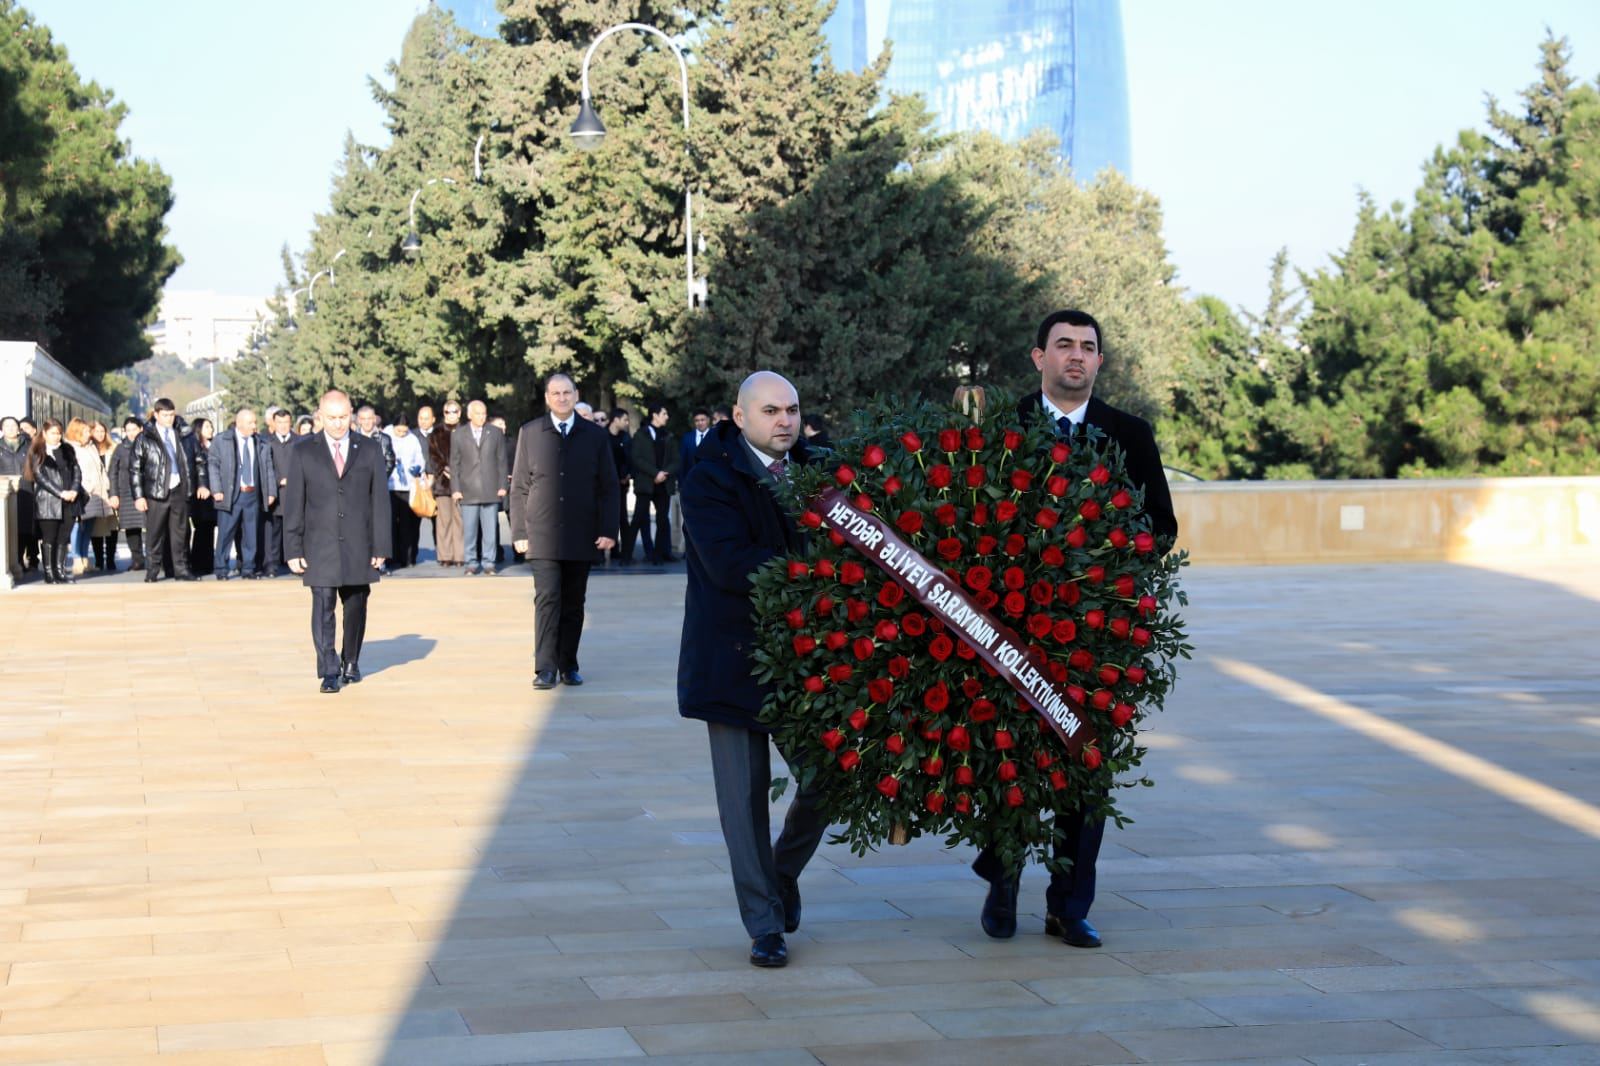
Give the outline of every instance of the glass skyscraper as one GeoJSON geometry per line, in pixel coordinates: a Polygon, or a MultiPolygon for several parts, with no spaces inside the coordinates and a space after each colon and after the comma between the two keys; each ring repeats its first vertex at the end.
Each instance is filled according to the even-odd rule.
{"type": "Polygon", "coordinates": [[[922,94],[946,131],[988,131],[1008,140],[1042,129],[1054,130],[1081,181],[1109,166],[1130,175],[1129,124],[1123,39],[1119,0],[992,0],[958,3],[947,0],[841,0],[826,27],[836,67],[859,71],[875,58],[887,38],[894,48],[886,86],[893,92],[922,94]]]}

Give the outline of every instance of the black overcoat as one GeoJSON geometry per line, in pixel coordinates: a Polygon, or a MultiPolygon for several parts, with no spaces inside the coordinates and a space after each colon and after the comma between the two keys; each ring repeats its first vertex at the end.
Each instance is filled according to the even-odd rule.
{"type": "Polygon", "coordinates": [[[346,434],[347,453],[342,478],[336,472],[325,433],[316,433],[300,438],[293,448],[280,506],[283,510],[285,559],[305,558],[307,562],[302,584],[308,587],[334,587],[375,583],[379,577],[370,560],[392,556],[390,500],[382,448],[379,442],[353,432],[346,434]]]}
{"type": "MultiPolygon", "coordinates": [[[[1163,554],[1170,549],[1177,536],[1178,526],[1165,473],[1152,427],[1143,419],[1113,407],[1091,396],[1084,420],[1086,424],[1097,427],[1122,448],[1125,458],[1125,469],[1129,481],[1145,493],[1144,510],[1151,519],[1152,529],[1163,554]]],[[[1018,418],[1025,424],[1043,415],[1042,393],[1035,391],[1018,402],[1018,418]]]]}
{"type": "MultiPolygon", "coordinates": [[[[738,428],[731,420],[715,425],[697,451],[694,467],[680,488],[686,548],[687,583],[678,675],[678,702],[681,716],[770,732],[756,719],[767,692],[752,674],[755,634],[750,577],[761,565],[776,556],[800,550],[805,542],[794,518],[784,513],[774,492],[757,468],[738,428]]],[[[805,442],[796,443],[789,460],[803,464],[809,457],[805,442]]]]}
{"type": "Polygon", "coordinates": [[[132,478],[132,453],[135,440],[123,439],[112,453],[109,468],[112,495],[119,497],[118,523],[121,530],[126,531],[142,530],[144,526],[144,513],[137,510],[134,504],[135,495],[132,478]]]}
{"type": "Polygon", "coordinates": [[[527,559],[593,562],[601,556],[594,542],[600,537],[618,539],[620,498],[609,433],[592,423],[575,416],[569,434],[563,437],[548,414],[524,424],[518,434],[510,495],[510,527],[513,541],[528,540],[527,559]]]}

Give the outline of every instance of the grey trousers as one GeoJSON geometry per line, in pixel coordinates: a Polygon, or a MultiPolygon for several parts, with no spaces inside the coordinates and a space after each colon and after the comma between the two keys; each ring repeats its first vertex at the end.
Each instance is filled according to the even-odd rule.
{"type": "Polygon", "coordinates": [[[798,878],[827,831],[828,821],[816,805],[816,790],[796,793],[775,846],[770,836],[769,797],[771,778],[769,735],[737,726],[708,723],[714,783],[723,834],[729,851],[735,891],[744,925],[751,938],[784,931],[785,916],[779,893],[779,877],[798,878]]]}

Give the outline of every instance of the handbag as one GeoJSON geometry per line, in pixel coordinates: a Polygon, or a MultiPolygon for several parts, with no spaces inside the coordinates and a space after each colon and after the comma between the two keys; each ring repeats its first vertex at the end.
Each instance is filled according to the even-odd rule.
{"type": "Polygon", "coordinates": [[[412,487],[410,505],[414,514],[422,518],[434,518],[437,514],[437,502],[433,494],[427,485],[420,481],[414,481],[412,487]]]}

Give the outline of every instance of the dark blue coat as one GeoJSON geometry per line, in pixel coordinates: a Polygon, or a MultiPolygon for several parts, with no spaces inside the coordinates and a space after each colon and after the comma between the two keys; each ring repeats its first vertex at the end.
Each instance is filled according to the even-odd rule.
{"type": "MultiPolygon", "coordinates": [[[[730,420],[714,426],[697,452],[693,469],[680,488],[686,546],[687,583],[678,677],[678,699],[681,716],[768,731],[756,719],[767,692],[752,674],[751,654],[755,636],[750,577],[768,559],[802,549],[804,541],[794,519],[784,513],[774,493],[757,469],[738,429],[730,420]]],[[[805,443],[796,443],[790,462],[807,462],[805,443]]]]}

